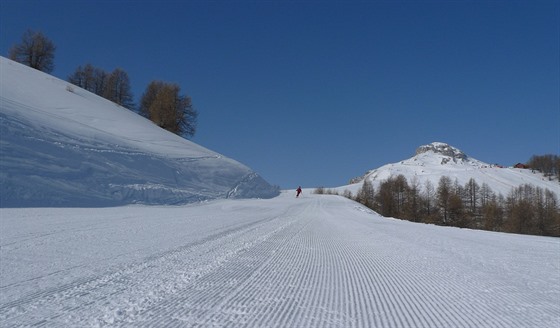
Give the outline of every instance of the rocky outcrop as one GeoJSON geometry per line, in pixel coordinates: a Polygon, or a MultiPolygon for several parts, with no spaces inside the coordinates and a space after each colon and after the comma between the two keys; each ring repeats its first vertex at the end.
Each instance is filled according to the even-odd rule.
{"type": "Polygon", "coordinates": [[[438,142],[434,142],[430,144],[418,147],[416,151],[416,155],[428,152],[432,152],[436,154],[440,154],[449,157],[448,161],[444,159],[441,164],[444,164],[451,160],[455,162],[461,160],[465,160],[469,157],[460,150],[456,148],[445,143],[438,142]]]}

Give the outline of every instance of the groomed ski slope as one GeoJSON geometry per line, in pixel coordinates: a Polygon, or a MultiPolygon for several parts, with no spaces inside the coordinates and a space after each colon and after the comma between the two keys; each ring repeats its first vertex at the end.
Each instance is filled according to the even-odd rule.
{"type": "Polygon", "coordinates": [[[185,206],[136,206],[88,209],[0,209],[1,236],[0,322],[2,327],[326,327],[557,327],[560,323],[560,239],[448,228],[383,218],[352,201],[336,196],[304,194],[299,200],[290,192],[269,200],[221,200],[185,206]]]}

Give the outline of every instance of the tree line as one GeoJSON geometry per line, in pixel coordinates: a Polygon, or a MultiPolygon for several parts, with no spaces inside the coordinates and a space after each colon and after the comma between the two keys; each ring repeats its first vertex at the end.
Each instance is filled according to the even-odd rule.
{"type": "MultiPolygon", "coordinates": [[[[181,92],[179,85],[163,81],[153,81],[149,84],[141,97],[139,106],[135,105],[128,74],[121,67],[109,72],[88,63],[84,66],[80,66],[66,79],[72,84],[96,94],[130,110],[136,111],[141,115],[149,119],[160,127],[178,135],[188,138],[194,136],[196,130],[198,113],[192,104],[191,98],[181,92]]],[[[24,34],[20,43],[13,46],[9,52],[9,58],[23,64],[46,73],[51,73],[54,68],[54,56],[56,47],[52,41],[46,37],[43,33],[27,30],[24,34]]]]}
{"type": "Polygon", "coordinates": [[[122,68],[116,68],[113,72],[109,73],[99,68],[95,67],[88,63],[85,67],[79,66],[74,73],[69,76],[67,81],[77,86],[96,94],[128,109],[134,110],[134,106],[133,96],[130,87],[130,83],[128,75],[122,68]]]}
{"type": "Polygon", "coordinates": [[[544,155],[533,155],[530,159],[526,164],[529,168],[537,170],[542,173],[551,180],[555,179],[560,181],[560,156],[551,154],[544,155]]]}
{"type": "MultiPolygon", "coordinates": [[[[352,199],[374,210],[383,216],[397,218],[415,222],[428,223],[439,225],[503,232],[560,237],[560,209],[556,193],[549,190],[526,184],[515,188],[505,197],[492,191],[488,184],[484,183],[480,185],[472,178],[464,185],[446,176],[442,176],[436,186],[428,180],[422,186],[415,177],[409,182],[404,175],[391,176],[375,189],[371,181],[366,178],[356,195],[347,190],[342,195],[346,197],[352,199]]],[[[322,188],[317,188],[314,193],[336,194],[336,192],[322,188]]]]}

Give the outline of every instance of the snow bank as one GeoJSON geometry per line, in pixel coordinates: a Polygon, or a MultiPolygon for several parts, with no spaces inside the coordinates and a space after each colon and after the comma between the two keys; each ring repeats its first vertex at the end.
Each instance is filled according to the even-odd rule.
{"type": "Polygon", "coordinates": [[[159,128],[145,118],[89,92],[46,74],[0,57],[0,153],[0,207],[70,206],[110,206],[135,203],[152,204],[180,204],[218,198],[269,198],[278,195],[278,190],[244,165],[159,128]]]}

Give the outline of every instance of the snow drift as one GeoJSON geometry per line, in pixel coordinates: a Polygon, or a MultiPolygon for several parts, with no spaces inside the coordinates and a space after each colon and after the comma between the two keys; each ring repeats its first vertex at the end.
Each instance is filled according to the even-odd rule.
{"type": "Polygon", "coordinates": [[[349,185],[335,188],[342,192],[346,189],[356,193],[361,187],[364,179],[371,181],[376,189],[384,181],[393,176],[403,175],[409,183],[416,181],[420,188],[424,188],[427,180],[436,188],[442,176],[449,176],[453,181],[457,180],[460,185],[464,185],[472,178],[480,185],[485,183],[495,192],[506,196],[511,190],[524,184],[528,184],[545,189],[548,189],[560,196],[560,185],[558,181],[551,181],[538,172],[527,169],[521,169],[510,167],[502,167],[486,163],[469,156],[459,149],[443,142],[434,142],[427,145],[423,145],[417,148],[415,156],[397,163],[392,163],[367,172],[364,176],[353,179],[349,185]]]}
{"type": "Polygon", "coordinates": [[[279,195],[278,188],[271,186],[256,173],[244,165],[159,128],[150,121],[120,106],[71,84],[0,56],[0,185],[0,207],[68,206],[111,206],[135,203],[152,204],[178,204],[220,198],[269,198],[279,195]]]}

